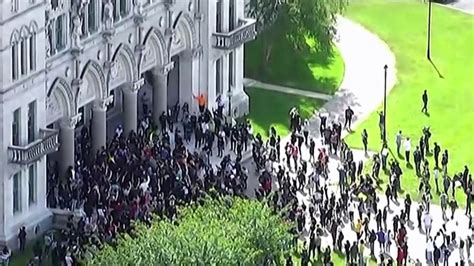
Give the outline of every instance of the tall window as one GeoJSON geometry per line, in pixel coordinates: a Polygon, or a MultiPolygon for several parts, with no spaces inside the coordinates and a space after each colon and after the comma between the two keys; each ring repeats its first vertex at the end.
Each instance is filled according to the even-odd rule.
{"type": "Polygon", "coordinates": [[[222,66],[222,59],[218,59],[216,62],[216,93],[217,95],[221,95],[223,91],[222,90],[222,70],[221,72],[222,66]]]}
{"type": "Polygon", "coordinates": [[[120,14],[122,18],[127,16],[128,12],[128,8],[127,1],[130,1],[128,0],[120,0],[120,14]]]}
{"type": "Polygon", "coordinates": [[[88,31],[90,34],[94,33],[98,30],[97,15],[99,13],[98,10],[95,10],[98,8],[96,0],[90,0],[88,6],[88,31]]]}
{"type": "MultiPolygon", "coordinates": [[[[235,59],[235,53],[233,52],[232,51],[229,55],[229,87],[231,86],[235,86],[235,69],[234,65],[235,59]]],[[[230,91],[230,88],[229,89],[230,91]]]]}
{"type": "Polygon", "coordinates": [[[32,34],[29,39],[29,60],[30,66],[29,70],[33,72],[36,68],[36,52],[35,48],[36,42],[36,35],[34,34],[32,34]]]}
{"type": "Polygon", "coordinates": [[[28,52],[27,45],[27,39],[23,39],[20,43],[20,64],[21,76],[26,75],[28,66],[27,65],[27,50],[28,52]]]}
{"type": "Polygon", "coordinates": [[[30,165],[28,173],[28,199],[29,205],[36,203],[37,197],[37,191],[36,185],[37,187],[36,178],[36,164],[31,164],[33,165],[30,165]]]}
{"type": "Polygon", "coordinates": [[[12,45],[12,55],[11,53],[12,61],[12,80],[17,80],[18,78],[18,44],[16,43],[12,45]]]}
{"type": "Polygon", "coordinates": [[[222,30],[222,4],[221,0],[217,0],[216,7],[216,32],[221,32],[222,30]]]}
{"type": "Polygon", "coordinates": [[[11,3],[11,9],[12,13],[16,13],[18,11],[19,5],[19,0],[12,0],[11,3]]]}
{"type": "Polygon", "coordinates": [[[20,118],[21,120],[20,113],[20,107],[13,112],[12,131],[12,144],[16,146],[20,145],[20,118]]]}
{"type": "Polygon", "coordinates": [[[236,21],[235,20],[235,0],[229,0],[229,31],[230,31],[234,30],[236,21]]]}
{"type": "Polygon", "coordinates": [[[28,136],[28,143],[30,143],[34,141],[36,136],[35,137],[36,127],[36,101],[32,102],[28,105],[28,131],[27,129],[28,136]]]}
{"type": "Polygon", "coordinates": [[[114,22],[116,22],[120,20],[120,7],[119,9],[120,1],[122,0],[113,0],[114,14],[114,22]]]}
{"type": "Polygon", "coordinates": [[[13,213],[16,214],[20,212],[21,212],[21,172],[17,173],[13,176],[13,213]]]}
{"type": "Polygon", "coordinates": [[[59,51],[63,50],[64,49],[66,45],[65,40],[65,24],[64,26],[65,20],[65,15],[63,14],[56,19],[56,30],[55,28],[56,34],[56,50],[59,51]]]}

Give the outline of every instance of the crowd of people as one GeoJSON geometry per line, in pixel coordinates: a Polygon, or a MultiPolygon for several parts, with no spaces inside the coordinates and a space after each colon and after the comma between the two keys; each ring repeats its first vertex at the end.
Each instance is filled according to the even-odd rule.
{"type": "MultiPolygon", "coordinates": [[[[189,112],[187,104],[181,107],[176,106],[160,117],[160,125],[153,125],[150,112],[140,121],[138,131],[125,135],[120,125],[115,132],[115,136],[108,145],[95,154],[91,151],[89,130],[84,126],[78,140],[76,165],[69,168],[66,175],[62,176],[54,165],[50,168],[48,181],[49,187],[47,201],[49,207],[64,209],[80,213],[78,222],[74,216],[70,217],[66,229],[52,236],[46,249],[54,265],[59,265],[61,261],[67,265],[73,264],[87,256],[89,248],[99,248],[105,243],[112,243],[118,234],[132,233],[132,222],[138,220],[149,223],[153,213],[165,219],[175,219],[178,205],[201,200],[206,193],[212,190],[222,194],[243,196],[247,186],[248,170],[241,165],[242,153],[249,148],[250,138],[253,138],[251,126],[245,123],[232,124],[224,118],[221,106],[213,112],[206,109],[197,114],[189,112]],[[213,164],[210,159],[215,148],[220,161],[213,164]]],[[[254,142],[261,142],[261,137],[257,136],[254,142]]],[[[36,254],[38,262],[43,254],[36,254]]]]}
{"type": "MultiPolygon", "coordinates": [[[[279,181],[295,168],[294,180],[284,179],[280,187],[292,186],[294,191],[309,192],[309,200],[296,205],[291,216],[298,224],[298,232],[305,236],[301,254],[301,265],[307,265],[311,260],[321,259],[324,265],[330,265],[330,250],[322,250],[322,238],[328,233],[331,244],[327,247],[344,254],[347,265],[367,265],[364,250],[368,248],[371,256],[381,265],[405,265],[409,262],[415,265],[427,264],[432,265],[468,265],[473,240],[470,235],[461,237],[456,235],[456,231],[447,227],[445,223],[452,219],[459,204],[455,195],[459,185],[466,197],[466,214],[469,218],[469,224],[466,230],[472,230],[471,208],[472,190],[472,178],[466,165],[462,171],[451,176],[448,173],[448,150],[444,151],[441,160],[441,167],[437,166],[441,148],[438,143],[434,142],[434,150],[430,149],[431,132],[428,127],[423,128],[419,144],[410,156],[411,145],[409,136],[403,139],[406,165],[411,168],[411,156],[415,165],[415,173],[419,178],[419,196],[421,200],[416,206],[416,219],[418,227],[427,237],[419,242],[425,245],[425,260],[411,260],[408,245],[409,229],[415,218],[411,214],[413,202],[409,194],[401,195],[403,174],[399,161],[395,158],[389,159],[389,151],[387,143],[383,144],[380,152],[373,154],[371,169],[364,169],[363,161],[355,161],[353,152],[341,138],[341,129],[350,129],[353,112],[349,106],[345,113],[344,125],[336,118],[329,126],[328,115],[320,115],[320,131],[322,147],[316,156],[313,144],[300,145],[307,142],[306,121],[302,121],[298,114],[290,113],[292,133],[286,160],[287,170],[279,169],[277,175],[279,181]],[[432,231],[433,218],[430,212],[430,204],[435,192],[430,186],[433,182],[431,172],[434,176],[434,181],[441,205],[442,217],[434,217],[443,220],[443,224],[437,233],[432,231]],[[327,173],[323,170],[332,156],[340,162],[337,168],[338,176],[338,189],[331,188],[327,173]],[[376,191],[382,182],[381,171],[388,175],[388,184],[385,190],[386,204],[381,204],[381,198],[376,191]],[[388,214],[395,211],[390,206],[391,202],[403,206],[391,219],[392,226],[388,226],[388,214]],[[356,235],[355,239],[348,238],[344,229],[346,220],[356,235]],[[428,158],[433,155],[435,164],[434,168],[430,168],[428,158]],[[456,248],[459,258],[449,258],[456,248]],[[307,162],[312,164],[312,172],[307,173],[307,162]],[[301,156],[301,148],[308,150],[305,158],[301,156]],[[440,178],[444,187],[441,191],[437,186],[440,178]],[[395,256],[389,254],[393,245],[396,251],[395,256]],[[379,244],[379,253],[375,255],[375,246],[379,244]],[[451,211],[451,215],[445,215],[448,207],[451,211]],[[333,155],[329,157],[326,150],[333,155]],[[290,161],[295,162],[292,167],[290,161]]],[[[395,140],[399,157],[403,136],[400,130],[395,140]]],[[[368,134],[364,128],[361,138],[367,155],[368,134]]],[[[381,125],[381,138],[385,137],[383,131],[385,126],[381,125]]],[[[289,255],[287,265],[293,265],[292,259],[289,255]]],[[[382,124],[385,118],[380,113],[382,124]]]]}
{"type": "MultiPolygon", "coordinates": [[[[333,251],[344,253],[346,265],[366,265],[365,249],[382,265],[405,265],[410,261],[416,265],[422,265],[421,260],[411,261],[407,228],[413,221],[411,210],[414,203],[409,194],[401,195],[403,173],[399,161],[394,158],[390,159],[388,145],[384,144],[380,152],[373,154],[370,170],[362,160],[356,161],[353,151],[342,138],[343,130],[350,130],[354,112],[349,108],[345,111],[344,123],[323,113],[319,114],[319,132],[311,131],[308,120],[303,119],[296,108],[291,109],[289,119],[291,134],[285,143],[274,127],[270,127],[267,140],[254,133],[249,122],[237,123],[226,118],[223,113],[223,106],[219,101],[217,110],[200,109],[199,113],[190,113],[187,105],[177,105],[161,116],[159,125],[153,124],[149,111],[140,122],[138,130],[127,135],[118,127],[112,140],[97,153],[93,154],[88,128],[84,126],[77,142],[76,164],[70,167],[66,174],[59,173],[55,164],[49,167],[47,203],[49,207],[69,210],[81,215],[71,216],[64,230],[46,236],[45,248],[35,247],[33,265],[38,265],[45,256],[50,256],[53,265],[73,265],[88,255],[90,250],[99,248],[105,243],[113,243],[118,234],[132,233],[133,221],[139,220],[149,224],[153,213],[164,219],[175,219],[178,205],[201,200],[207,192],[214,190],[221,194],[243,196],[253,189],[255,198],[270,197],[274,208],[287,210],[287,218],[295,223],[293,233],[302,266],[318,260],[322,265],[333,265],[333,251]],[[242,163],[243,153],[250,149],[256,172],[249,172],[242,163]],[[329,164],[331,160],[339,161],[336,172],[338,187],[331,186],[329,164]],[[381,170],[389,175],[389,181],[383,194],[376,193],[381,183],[381,170]],[[405,206],[389,220],[390,202],[401,203],[405,206]],[[247,180],[249,176],[258,178],[258,187],[248,189],[247,180]],[[353,239],[344,232],[347,225],[356,233],[353,239]],[[215,149],[220,160],[217,164],[211,162],[215,149]],[[395,256],[390,256],[392,247],[397,251],[395,256]],[[323,245],[324,239],[329,240],[329,244],[323,245]],[[384,195],[386,203],[380,203],[384,195]],[[375,253],[377,243],[379,252],[375,253]]],[[[433,174],[443,213],[442,219],[449,220],[446,210],[451,209],[451,220],[458,206],[455,195],[458,183],[466,195],[466,214],[470,216],[472,182],[468,167],[451,177],[448,173],[448,150],[443,151],[439,167],[440,145],[435,141],[433,151],[430,147],[431,129],[424,128],[418,145],[411,155],[411,139],[398,132],[395,142],[398,155],[403,147],[407,165],[411,165],[411,156],[420,181],[419,190],[421,200],[416,207],[416,222],[426,235],[426,263],[433,265],[447,264],[452,250],[457,249],[461,257],[455,261],[461,265],[466,265],[464,253],[470,258],[472,238],[462,239],[444,226],[436,233],[431,231],[433,219],[429,211],[434,192],[430,185],[433,174]],[[428,155],[433,155],[436,164],[430,169],[428,155]],[[437,187],[439,178],[443,187],[437,187]]],[[[369,136],[363,129],[362,138],[366,155],[369,136]]],[[[294,256],[287,256],[286,265],[295,265],[294,256]]]]}

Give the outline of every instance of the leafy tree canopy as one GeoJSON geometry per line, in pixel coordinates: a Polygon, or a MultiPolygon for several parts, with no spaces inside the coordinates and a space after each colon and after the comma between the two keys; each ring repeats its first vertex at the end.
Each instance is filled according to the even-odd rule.
{"type": "MultiPolygon", "coordinates": [[[[316,49],[323,51],[331,51],[332,42],[336,32],[335,24],[337,15],[343,11],[347,4],[348,0],[249,0],[247,8],[250,16],[257,20],[257,31],[266,38],[269,46],[267,53],[271,53],[271,43],[274,41],[286,36],[297,48],[306,46],[306,39],[318,40],[316,49]]],[[[266,55],[268,60],[269,54],[266,55]]]]}
{"type": "Polygon", "coordinates": [[[266,260],[277,260],[289,251],[292,239],[290,225],[263,203],[258,201],[226,197],[227,198],[207,199],[204,203],[181,208],[177,222],[155,219],[150,226],[138,223],[133,237],[127,236],[120,238],[116,246],[106,246],[87,262],[88,265],[263,265],[266,260]]]}

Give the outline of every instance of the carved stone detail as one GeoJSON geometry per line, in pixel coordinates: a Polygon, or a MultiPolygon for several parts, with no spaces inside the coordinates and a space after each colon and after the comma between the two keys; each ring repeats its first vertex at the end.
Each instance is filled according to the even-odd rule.
{"type": "Polygon", "coordinates": [[[144,78],[142,78],[137,80],[136,80],[131,87],[131,91],[134,92],[138,91],[144,84],[145,82],[144,78]]]}
{"type": "Polygon", "coordinates": [[[167,75],[174,67],[174,62],[172,61],[162,67],[161,72],[162,75],[167,75]]]}

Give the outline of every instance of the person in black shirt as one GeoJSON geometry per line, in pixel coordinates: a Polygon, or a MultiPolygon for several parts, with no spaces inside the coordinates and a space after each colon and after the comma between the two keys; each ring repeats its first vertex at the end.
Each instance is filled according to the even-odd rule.
{"type": "Polygon", "coordinates": [[[367,129],[363,129],[362,136],[361,134],[362,140],[364,147],[365,154],[367,154],[368,148],[367,149],[368,143],[368,134],[366,130],[367,129]]]}
{"type": "Polygon", "coordinates": [[[439,155],[441,150],[440,146],[436,143],[438,142],[434,142],[434,156],[435,164],[435,168],[439,169],[439,155]]]}
{"type": "Polygon", "coordinates": [[[424,90],[424,94],[423,92],[422,98],[423,106],[421,111],[425,113],[425,114],[428,113],[428,97],[427,90],[424,90]]]}
{"type": "Polygon", "coordinates": [[[405,212],[407,216],[407,219],[410,220],[410,211],[412,202],[409,194],[407,193],[405,201],[405,212]]]}
{"type": "Polygon", "coordinates": [[[345,121],[344,126],[345,130],[347,128],[350,132],[351,128],[352,119],[354,112],[349,105],[345,111],[345,121]]]}

